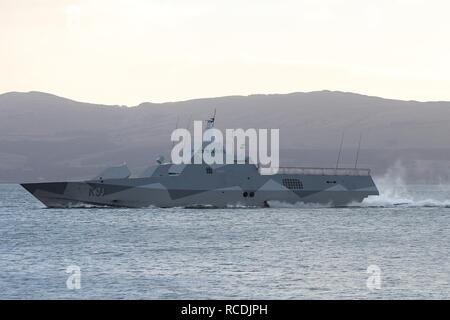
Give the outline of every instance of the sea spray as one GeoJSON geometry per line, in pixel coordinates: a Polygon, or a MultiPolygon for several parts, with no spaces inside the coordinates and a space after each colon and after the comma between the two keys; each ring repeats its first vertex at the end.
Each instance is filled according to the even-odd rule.
{"type": "MultiPolygon", "coordinates": [[[[433,193],[434,197],[430,198],[427,192],[421,192],[417,190],[417,186],[409,185],[405,184],[405,179],[407,172],[401,161],[397,161],[392,167],[388,168],[387,172],[382,176],[375,177],[373,178],[381,195],[377,196],[370,196],[364,200],[361,204],[355,204],[355,206],[380,207],[406,206],[409,207],[450,207],[450,199],[447,198],[448,193],[444,193],[441,197],[436,197],[437,193],[433,193]]],[[[434,186],[439,190],[449,190],[449,186],[440,185],[442,186],[434,186]]],[[[434,187],[432,186],[423,186],[428,190],[434,187]]]]}

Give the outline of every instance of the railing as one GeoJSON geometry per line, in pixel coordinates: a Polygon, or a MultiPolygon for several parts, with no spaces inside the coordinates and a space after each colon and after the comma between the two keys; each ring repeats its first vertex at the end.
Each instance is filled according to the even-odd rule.
{"type": "MultiPolygon", "coordinates": [[[[337,168],[319,168],[297,167],[280,167],[277,172],[275,168],[264,168],[265,174],[277,174],[292,174],[315,175],[326,175],[347,176],[370,176],[370,169],[341,168],[335,169],[337,168]]],[[[261,173],[261,167],[257,170],[261,173]]]]}

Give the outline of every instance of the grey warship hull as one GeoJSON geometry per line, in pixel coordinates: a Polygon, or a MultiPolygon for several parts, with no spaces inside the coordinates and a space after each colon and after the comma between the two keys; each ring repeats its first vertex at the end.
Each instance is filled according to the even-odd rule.
{"type": "Polygon", "coordinates": [[[262,175],[256,165],[251,164],[211,165],[184,165],[162,164],[149,168],[143,176],[138,178],[122,177],[118,178],[98,177],[93,180],[69,182],[25,183],[21,185],[46,206],[63,208],[87,205],[137,208],[153,206],[158,207],[266,207],[278,202],[287,204],[308,203],[335,206],[345,206],[351,203],[360,202],[366,197],[379,194],[368,169],[287,168],[280,168],[275,175],[262,175]]]}

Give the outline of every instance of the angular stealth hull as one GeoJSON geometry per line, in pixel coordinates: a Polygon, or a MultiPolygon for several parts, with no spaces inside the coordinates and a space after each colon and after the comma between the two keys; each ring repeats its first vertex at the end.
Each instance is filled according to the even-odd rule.
{"type": "Polygon", "coordinates": [[[290,204],[301,203],[314,203],[333,206],[343,206],[356,202],[360,202],[369,195],[379,195],[378,191],[370,175],[369,170],[363,169],[280,168],[279,173],[274,175],[261,175],[257,167],[251,164],[213,165],[183,165],[163,164],[149,168],[148,173],[139,178],[114,178],[100,177],[94,180],[77,182],[26,183],[21,185],[46,206],[65,208],[86,205],[122,207],[146,207],[150,206],[163,207],[234,207],[238,206],[261,207],[270,206],[271,201],[290,204]]]}

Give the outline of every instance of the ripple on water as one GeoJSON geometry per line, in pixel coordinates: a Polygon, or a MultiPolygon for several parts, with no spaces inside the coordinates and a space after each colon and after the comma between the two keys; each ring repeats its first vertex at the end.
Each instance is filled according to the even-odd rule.
{"type": "Polygon", "coordinates": [[[167,209],[149,208],[139,209],[99,208],[45,209],[20,187],[0,185],[0,298],[7,299],[35,298],[40,299],[52,298],[173,299],[227,298],[322,299],[445,298],[449,299],[450,205],[447,201],[450,197],[439,190],[427,193],[420,189],[421,198],[408,197],[407,201],[373,200],[344,208],[334,208],[310,206],[267,208],[191,209],[175,208],[167,209]],[[66,289],[66,267],[76,265],[81,268],[82,289],[74,291],[66,289]],[[381,289],[372,291],[366,287],[369,265],[377,265],[381,272],[381,289]]]}

